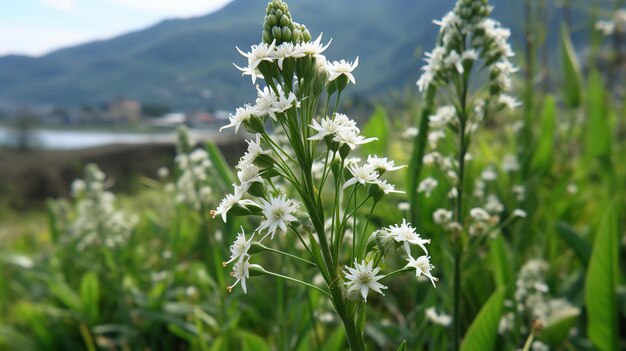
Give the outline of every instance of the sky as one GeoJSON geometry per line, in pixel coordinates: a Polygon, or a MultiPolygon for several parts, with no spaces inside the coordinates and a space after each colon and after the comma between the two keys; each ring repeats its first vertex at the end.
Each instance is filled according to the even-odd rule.
{"type": "Polygon", "coordinates": [[[127,32],[144,28],[169,18],[181,18],[199,16],[212,12],[222,7],[231,0],[0,0],[0,55],[17,54],[40,56],[57,49],[100,39],[107,39],[127,32]]]}

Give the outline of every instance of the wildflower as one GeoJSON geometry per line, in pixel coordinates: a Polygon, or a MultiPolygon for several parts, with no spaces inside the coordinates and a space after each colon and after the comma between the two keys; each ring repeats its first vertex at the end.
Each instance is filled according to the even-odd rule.
{"type": "Polygon", "coordinates": [[[244,105],[243,107],[237,108],[234,115],[233,114],[229,115],[229,119],[230,123],[220,128],[220,132],[225,129],[232,127],[235,127],[235,133],[237,133],[239,128],[241,124],[247,121],[254,116],[256,110],[252,106],[248,105],[244,105]]]}
{"type": "Polygon", "coordinates": [[[387,158],[383,158],[373,155],[368,155],[367,163],[376,170],[382,173],[389,171],[395,171],[400,169],[405,166],[395,166],[395,161],[388,161],[387,158]]]}
{"type": "Polygon", "coordinates": [[[406,222],[406,219],[403,219],[402,225],[392,225],[385,230],[392,236],[395,241],[399,243],[403,243],[406,252],[408,256],[411,256],[410,248],[410,244],[417,245],[427,254],[429,253],[424,245],[430,243],[430,239],[422,239],[420,235],[416,233],[416,229],[406,222]]]}
{"type": "Polygon", "coordinates": [[[346,60],[335,61],[331,63],[327,63],[327,70],[329,74],[328,81],[333,81],[342,75],[345,75],[349,81],[356,85],[355,79],[352,73],[351,73],[358,65],[359,58],[357,57],[355,61],[352,63],[345,61],[346,60]]]}
{"type": "Polygon", "coordinates": [[[475,220],[481,222],[487,221],[491,218],[488,212],[481,208],[472,208],[470,211],[470,216],[475,220]]]}
{"type": "Polygon", "coordinates": [[[293,107],[294,107],[294,102],[296,102],[296,97],[294,93],[290,92],[288,96],[281,94],[278,96],[278,100],[273,103],[273,111],[277,113],[282,113],[288,110],[293,107]]]}
{"type": "Polygon", "coordinates": [[[240,193],[246,193],[254,182],[262,182],[262,179],[259,174],[259,168],[253,164],[249,164],[242,167],[237,173],[237,175],[240,181],[240,193]]]}
{"type": "Polygon", "coordinates": [[[407,260],[409,263],[404,268],[414,268],[416,271],[416,277],[423,275],[429,278],[435,288],[435,283],[438,279],[432,276],[430,272],[434,267],[429,260],[429,256],[422,255],[415,260],[411,255],[407,260]]]}
{"type": "Polygon", "coordinates": [[[360,135],[358,129],[352,129],[344,128],[339,130],[333,140],[339,142],[340,144],[344,144],[348,145],[351,149],[355,149],[357,145],[365,144],[379,139],[375,137],[371,138],[366,138],[360,135]]]}
{"type": "Polygon", "coordinates": [[[451,221],[453,216],[453,212],[445,209],[437,209],[433,214],[433,219],[436,224],[445,224],[451,221]]]}
{"type": "Polygon", "coordinates": [[[521,103],[511,96],[506,94],[501,94],[498,99],[498,102],[504,106],[511,110],[513,110],[518,107],[521,106],[521,103]]]}
{"type": "Polygon", "coordinates": [[[285,59],[292,58],[300,58],[305,56],[305,54],[297,49],[297,48],[293,43],[289,42],[283,42],[282,44],[276,47],[274,53],[274,57],[277,61],[278,65],[281,70],[283,69],[283,63],[285,59]]]}
{"type": "Polygon", "coordinates": [[[489,166],[484,169],[481,174],[481,178],[485,181],[492,181],[496,179],[497,179],[497,174],[493,168],[489,166]]]}
{"type": "Polygon", "coordinates": [[[425,193],[426,196],[429,197],[434,189],[438,184],[437,180],[431,177],[428,177],[423,180],[420,183],[418,187],[418,193],[425,193]]]}
{"type": "Polygon", "coordinates": [[[426,318],[433,322],[435,324],[437,324],[442,326],[447,327],[450,325],[452,321],[452,317],[444,313],[438,314],[435,308],[434,307],[430,307],[425,310],[425,312],[426,318]]]}
{"type": "Polygon", "coordinates": [[[262,61],[266,61],[270,62],[274,60],[274,55],[275,41],[270,44],[263,43],[251,46],[251,52],[245,53],[237,47],[236,48],[239,52],[242,55],[248,59],[248,66],[244,69],[237,67],[239,69],[243,71],[255,70],[262,61]]]}
{"type": "Polygon", "coordinates": [[[441,128],[453,121],[456,116],[456,109],[452,106],[444,106],[438,108],[436,114],[429,117],[429,124],[431,128],[441,128]]]}
{"type": "Polygon", "coordinates": [[[266,219],[261,223],[258,229],[260,231],[267,229],[267,235],[269,235],[272,240],[277,230],[279,230],[283,233],[286,233],[287,229],[287,225],[291,222],[297,221],[297,218],[293,214],[297,209],[299,205],[295,201],[288,199],[284,194],[276,197],[270,197],[268,201],[261,199],[262,212],[266,219]]]}
{"type": "Polygon", "coordinates": [[[360,292],[364,300],[367,301],[367,296],[370,289],[383,295],[385,294],[380,290],[388,288],[377,281],[385,277],[382,275],[377,275],[381,268],[373,268],[373,262],[364,260],[359,264],[355,259],[354,264],[354,268],[350,267],[346,267],[346,271],[344,273],[347,280],[345,284],[348,288],[348,292],[360,292]]]}
{"type": "Polygon", "coordinates": [[[234,287],[240,282],[243,290],[247,295],[246,281],[249,277],[249,272],[250,266],[249,260],[242,260],[236,262],[233,267],[233,271],[231,272],[231,276],[233,276],[236,280],[233,285],[226,287],[230,293],[234,287]]]}
{"type": "Polygon", "coordinates": [[[241,227],[241,232],[237,234],[236,239],[230,247],[231,256],[229,260],[223,263],[224,266],[237,260],[239,262],[243,261],[247,257],[249,257],[248,250],[250,249],[252,240],[253,234],[249,240],[246,240],[245,233],[243,227],[241,227]]]}
{"type": "Polygon", "coordinates": [[[495,195],[491,194],[487,196],[487,202],[485,205],[485,209],[490,212],[495,213],[499,213],[503,211],[504,210],[504,206],[503,205],[495,195]]]}
{"type": "Polygon", "coordinates": [[[516,156],[514,155],[505,155],[503,159],[502,165],[502,169],[507,172],[511,172],[516,171],[520,169],[520,165],[516,156]]]}
{"type": "Polygon", "coordinates": [[[255,134],[255,140],[245,140],[248,145],[247,151],[244,155],[240,160],[237,166],[238,169],[241,169],[247,165],[251,164],[255,161],[258,156],[263,154],[267,154],[268,152],[263,150],[261,146],[260,134],[255,134]]]}
{"type": "Polygon", "coordinates": [[[527,217],[527,212],[521,209],[515,209],[512,214],[514,217],[525,218],[527,217]]]}
{"type": "Polygon", "coordinates": [[[332,41],[332,38],[325,46],[321,43],[322,37],[321,33],[315,41],[310,41],[301,43],[297,45],[296,50],[297,52],[309,55],[315,58],[321,58],[324,56],[320,54],[325,51],[329,46],[332,41]]]}
{"type": "Polygon", "coordinates": [[[337,134],[340,130],[355,130],[358,134],[358,129],[355,121],[349,118],[344,114],[336,113],[334,118],[322,118],[320,122],[313,120],[313,125],[309,126],[319,133],[307,139],[312,140],[321,140],[328,136],[333,136],[337,134]]]}
{"type": "Polygon", "coordinates": [[[160,167],[157,172],[159,178],[167,178],[169,175],[169,169],[166,167],[160,167]]]}
{"type": "Polygon", "coordinates": [[[274,120],[276,120],[275,112],[277,112],[276,105],[279,100],[278,95],[268,87],[264,87],[262,90],[257,88],[258,95],[256,100],[256,104],[253,108],[254,110],[254,114],[259,117],[263,117],[268,115],[274,120]]]}
{"type": "Polygon", "coordinates": [[[352,164],[347,168],[354,176],[344,183],[343,189],[347,189],[346,188],[357,183],[364,185],[367,183],[375,183],[379,176],[378,172],[374,170],[372,166],[367,164],[360,167],[358,164],[352,164]]]}
{"type": "Polygon", "coordinates": [[[221,215],[224,222],[226,222],[227,212],[240,201],[243,194],[240,188],[235,187],[235,191],[233,194],[229,194],[224,197],[218,206],[215,210],[211,211],[212,218],[214,218],[218,215],[221,215]]]}
{"type": "Polygon", "coordinates": [[[404,191],[402,191],[396,190],[394,185],[389,183],[385,180],[379,180],[374,184],[377,184],[379,188],[383,191],[384,194],[395,193],[404,193],[404,191]]]}

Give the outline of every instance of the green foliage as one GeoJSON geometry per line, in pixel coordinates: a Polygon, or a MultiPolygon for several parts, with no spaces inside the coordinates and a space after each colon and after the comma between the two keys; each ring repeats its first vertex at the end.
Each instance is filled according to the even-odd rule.
{"type": "Polygon", "coordinates": [[[577,108],[581,106],[583,98],[583,84],[582,75],[579,62],[571,40],[571,35],[567,25],[564,21],[561,26],[560,37],[563,74],[564,81],[563,84],[563,95],[564,101],[569,108],[577,108]]]}
{"type": "Polygon", "coordinates": [[[585,138],[586,156],[587,162],[598,159],[605,164],[610,161],[610,156],[612,139],[612,130],[610,121],[605,89],[602,77],[598,70],[594,69],[589,74],[587,85],[588,97],[587,106],[587,122],[585,127],[586,133],[585,138]]]}
{"type": "Polygon", "coordinates": [[[378,138],[377,142],[365,144],[361,146],[362,155],[387,155],[388,153],[390,142],[390,132],[387,114],[381,105],[377,105],[374,112],[362,129],[363,136],[374,137],[378,138]]]}
{"type": "Polygon", "coordinates": [[[486,350],[493,350],[498,331],[498,324],[502,315],[502,310],[503,304],[506,294],[506,289],[501,287],[493,293],[484,305],[470,326],[465,336],[461,345],[461,351],[486,350]]]}
{"type": "Polygon", "coordinates": [[[548,173],[552,164],[554,151],[556,127],[556,103],[553,96],[547,96],[544,103],[541,115],[541,120],[539,140],[537,147],[531,162],[531,167],[540,175],[548,173]]]}
{"type": "Polygon", "coordinates": [[[619,275],[618,256],[618,227],[616,213],[613,205],[608,205],[603,218],[597,231],[589,265],[586,275],[585,290],[585,301],[588,317],[587,333],[590,339],[600,351],[618,351],[617,305],[616,289],[619,275]]]}

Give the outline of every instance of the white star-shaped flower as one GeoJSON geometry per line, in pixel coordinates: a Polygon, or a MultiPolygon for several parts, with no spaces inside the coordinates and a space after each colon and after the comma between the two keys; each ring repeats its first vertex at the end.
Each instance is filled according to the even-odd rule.
{"type": "Polygon", "coordinates": [[[328,81],[333,81],[339,77],[339,76],[344,75],[348,78],[349,81],[356,85],[355,79],[352,72],[358,65],[359,60],[358,56],[353,63],[343,60],[343,59],[339,61],[335,61],[331,63],[327,63],[327,69],[329,76],[328,81]]]}
{"type": "Polygon", "coordinates": [[[235,261],[241,262],[246,258],[250,256],[248,252],[251,246],[252,239],[254,235],[253,233],[250,239],[246,240],[245,233],[243,227],[241,227],[241,232],[237,234],[236,239],[230,247],[231,255],[229,261],[224,262],[223,265],[225,266],[235,261]]]}
{"type": "Polygon", "coordinates": [[[423,275],[430,279],[434,287],[436,287],[435,283],[438,279],[432,276],[430,272],[434,266],[429,262],[429,256],[423,255],[415,259],[411,256],[407,259],[409,263],[404,268],[414,268],[416,271],[416,277],[423,275]]]}
{"type": "Polygon", "coordinates": [[[288,224],[298,220],[293,214],[294,214],[300,205],[294,201],[289,199],[284,195],[281,195],[276,197],[270,197],[269,200],[261,199],[261,204],[262,212],[266,219],[262,222],[258,228],[258,232],[267,229],[266,237],[269,234],[271,240],[279,229],[284,234],[287,230],[288,224]]]}
{"type": "Polygon", "coordinates": [[[377,281],[385,277],[382,275],[377,275],[380,271],[379,267],[373,269],[373,262],[364,260],[359,264],[355,259],[354,263],[355,267],[347,267],[344,272],[347,282],[345,284],[348,288],[348,292],[359,292],[365,301],[367,301],[367,296],[370,289],[383,295],[385,294],[380,290],[388,288],[377,281]]]}
{"type": "Polygon", "coordinates": [[[235,127],[235,133],[237,133],[239,128],[241,124],[253,117],[255,112],[254,108],[251,106],[246,104],[243,107],[237,108],[234,115],[233,114],[229,115],[229,119],[230,123],[224,126],[219,129],[220,132],[225,129],[235,127]]]}
{"type": "Polygon", "coordinates": [[[422,239],[420,235],[416,233],[416,229],[406,222],[406,219],[403,219],[402,225],[392,225],[386,229],[396,242],[403,243],[406,252],[408,256],[411,256],[410,245],[411,244],[419,246],[426,254],[429,254],[424,244],[429,244],[431,240],[427,239],[422,239]]]}
{"type": "Polygon", "coordinates": [[[360,166],[357,164],[350,164],[347,169],[352,173],[353,177],[344,183],[343,189],[345,189],[352,185],[359,183],[363,185],[370,183],[375,183],[379,177],[379,173],[371,166],[366,164],[367,165],[360,166]]]}
{"type": "Polygon", "coordinates": [[[367,163],[371,166],[376,170],[381,172],[396,171],[406,166],[395,166],[395,162],[392,160],[390,161],[386,158],[382,158],[375,155],[368,155],[367,163]]]}

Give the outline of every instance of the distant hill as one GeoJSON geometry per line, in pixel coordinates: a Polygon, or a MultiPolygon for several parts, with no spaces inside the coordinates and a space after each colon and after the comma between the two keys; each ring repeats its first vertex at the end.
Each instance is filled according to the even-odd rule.
{"type": "MultiPolygon", "coordinates": [[[[167,103],[177,108],[208,107],[219,109],[232,109],[253,98],[254,89],[250,88],[249,77],[242,77],[231,63],[245,64],[245,59],[236,52],[235,45],[247,51],[251,44],[259,43],[266,0],[235,0],[221,10],[202,17],[164,21],[154,26],[104,41],[97,41],[56,51],[42,57],[10,56],[0,57],[0,100],[23,103],[49,103],[68,106],[101,103],[119,97],[127,97],[146,102],[167,103]]],[[[455,3],[451,0],[294,0],[288,2],[295,21],[306,24],[314,37],[323,30],[325,41],[333,37],[333,43],[326,53],[329,59],[353,59],[360,56],[360,65],[356,72],[357,84],[350,93],[366,96],[380,95],[412,85],[418,79],[421,56],[420,48],[428,50],[433,46],[437,29],[432,20],[443,16],[455,3]]],[[[496,9],[494,16],[509,26],[517,26],[522,20],[519,9],[513,7],[522,1],[491,0],[496,9]]]]}

